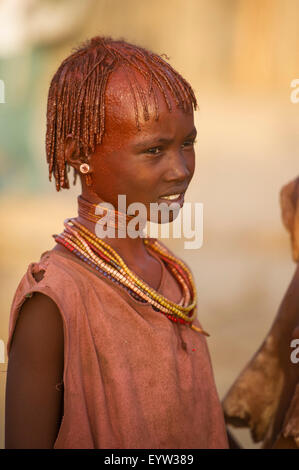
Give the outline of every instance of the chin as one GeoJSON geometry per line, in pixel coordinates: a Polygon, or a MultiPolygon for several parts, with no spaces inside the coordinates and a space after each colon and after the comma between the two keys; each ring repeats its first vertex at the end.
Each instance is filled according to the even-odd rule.
{"type": "Polygon", "coordinates": [[[171,213],[168,212],[164,214],[159,212],[157,217],[151,218],[151,216],[150,214],[147,220],[150,222],[157,223],[161,225],[169,223],[171,223],[179,216],[180,210],[176,211],[172,211],[171,213]]]}

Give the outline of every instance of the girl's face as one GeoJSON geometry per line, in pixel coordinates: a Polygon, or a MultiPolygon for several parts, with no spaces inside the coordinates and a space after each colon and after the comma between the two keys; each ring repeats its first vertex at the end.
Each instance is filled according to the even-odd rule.
{"type": "MultiPolygon", "coordinates": [[[[117,209],[118,195],[126,195],[127,206],[134,202],[140,202],[146,206],[149,215],[149,203],[165,203],[178,202],[182,207],[185,193],[192,178],[195,167],[195,160],[194,143],[196,136],[196,130],[194,124],[193,111],[186,113],[177,108],[173,98],[170,98],[172,110],[170,113],[162,96],[158,91],[159,119],[155,121],[155,114],[154,101],[152,96],[149,103],[150,120],[144,121],[141,105],[139,111],[140,131],[137,127],[134,101],[128,85],[120,69],[110,77],[105,98],[105,132],[103,140],[89,160],[92,171],[91,175],[93,184],[91,188],[103,201],[111,203],[117,209]],[[164,199],[164,197],[177,195],[175,200],[164,199]]],[[[83,185],[82,196],[88,199],[88,192],[89,188],[83,185]]]]}

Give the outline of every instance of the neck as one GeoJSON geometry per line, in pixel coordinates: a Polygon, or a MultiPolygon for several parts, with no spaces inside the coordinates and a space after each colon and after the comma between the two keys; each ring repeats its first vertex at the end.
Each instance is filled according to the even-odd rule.
{"type": "MultiPolygon", "coordinates": [[[[125,214],[109,210],[110,213],[113,217],[113,223],[109,223],[109,217],[108,220],[108,225],[106,222],[106,235],[103,240],[107,243],[127,262],[129,262],[137,259],[141,259],[148,256],[148,253],[143,242],[143,238],[139,237],[133,238],[128,236],[126,228],[128,223],[133,217],[125,214]],[[127,236],[124,237],[119,237],[119,224],[122,228],[121,232],[127,236]]],[[[78,215],[75,219],[98,237],[97,229],[97,223],[100,223],[104,216],[107,223],[107,213],[96,215],[95,210],[96,205],[104,202],[99,198],[95,198],[91,201],[79,196],[78,199],[78,215]]]]}

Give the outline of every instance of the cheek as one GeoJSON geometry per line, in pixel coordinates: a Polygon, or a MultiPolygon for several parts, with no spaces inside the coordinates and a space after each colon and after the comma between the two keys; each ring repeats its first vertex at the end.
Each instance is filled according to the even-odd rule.
{"type": "MultiPolygon", "coordinates": [[[[93,188],[100,198],[106,201],[114,204],[114,195],[120,192],[119,183],[120,183],[119,178],[120,173],[113,168],[113,165],[111,165],[111,161],[105,161],[107,157],[99,159],[94,165],[93,178],[93,188]]],[[[108,160],[108,155],[107,159],[108,160]]]]}
{"type": "Polygon", "coordinates": [[[119,152],[108,152],[103,145],[101,149],[101,153],[94,155],[94,159],[92,162],[94,170],[94,176],[98,184],[108,185],[116,182],[120,178],[123,173],[123,167],[124,156],[119,152]]]}
{"type": "Polygon", "coordinates": [[[190,173],[191,178],[192,178],[195,170],[195,164],[196,166],[195,159],[195,152],[193,151],[187,159],[187,163],[186,164],[188,169],[190,173]]]}
{"type": "Polygon", "coordinates": [[[146,175],[142,170],[132,163],[126,154],[118,153],[115,155],[106,155],[102,160],[97,162],[94,173],[94,187],[101,198],[103,198],[109,202],[113,203],[118,194],[126,194],[130,200],[134,200],[134,195],[141,198],[141,194],[145,191],[148,186],[148,182],[145,177],[146,175]]]}

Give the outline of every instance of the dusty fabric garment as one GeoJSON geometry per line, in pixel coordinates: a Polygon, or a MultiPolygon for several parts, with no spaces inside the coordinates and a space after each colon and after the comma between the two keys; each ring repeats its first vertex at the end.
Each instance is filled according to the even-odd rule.
{"type": "MultiPolygon", "coordinates": [[[[64,415],[54,448],[228,448],[223,414],[216,389],[205,337],[185,326],[173,323],[163,315],[153,310],[149,304],[144,304],[134,299],[120,287],[96,274],[87,266],[76,260],[75,256],[51,250],[43,253],[39,262],[30,264],[15,293],[11,310],[7,351],[9,356],[10,345],[19,310],[28,295],[34,292],[40,292],[49,296],[57,305],[62,315],[64,327],[64,415]],[[32,274],[42,271],[43,277],[37,282],[32,274]]],[[[173,278],[161,261],[163,268],[159,291],[173,300],[179,301],[173,295],[173,278]]]]}

